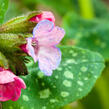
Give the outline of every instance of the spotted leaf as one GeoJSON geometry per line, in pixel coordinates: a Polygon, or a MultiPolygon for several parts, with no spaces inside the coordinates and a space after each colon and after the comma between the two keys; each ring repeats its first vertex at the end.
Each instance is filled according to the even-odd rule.
{"type": "Polygon", "coordinates": [[[83,108],[84,109],[109,109],[109,102],[108,104],[109,98],[109,62],[107,62],[105,66],[106,66],[101,77],[98,79],[95,85],[95,86],[91,92],[88,96],[81,100],[80,100],[79,104],[81,104],[83,108]],[[95,105],[98,104],[100,105],[95,105]],[[94,97],[94,101],[93,99],[94,97]]]}
{"type": "Polygon", "coordinates": [[[65,47],[60,47],[62,52],[62,60],[61,64],[58,69],[54,71],[53,75],[50,77],[44,76],[42,72],[38,69],[36,63],[35,65],[31,59],[31,62],[27,64],[28,70],[30,73],[30,74],[24,77],[22,77],[26,83],[27,87],[27,89],[26,90],[22,90],[22,94],[19,100],[15,102],[10,101],[6,102],[3,103],[3,109],[49,109],[57,109],[69,103],[77,100],[80,99],[88,94],[91,90],[95,83],[97,79],[100,75],[104,67],[104,61],[102,57],[98,53],[90,52],[90,51],[78,48],[63,46],[65,47]]]}

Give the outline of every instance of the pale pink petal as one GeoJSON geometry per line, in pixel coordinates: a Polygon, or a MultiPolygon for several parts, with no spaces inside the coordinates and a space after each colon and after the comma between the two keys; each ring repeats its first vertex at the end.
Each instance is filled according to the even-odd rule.
{"type": "MultiPolygon", "coordinates": [[[[37,60],[37,54],[35,53],[35,49],[38,49],[36,48],[38,47],[33,47],[32,44],[32,40],[35,40],[33,39],[30,37],[31,38],[27,38],[27,44],[26,48],[28,53],[34,60],[35,63],[37,60]]],[[[38,50],[36,50],[36,51],[37,51],[38,50]]]]}
{"type": "Polygon", "coordinates": [[[37,37],[39,44],[40,45],[44,45],[42,46],[49,45],[50,46],[59,44],[63,37],[64,37],[65,33],[63,29],[59,27],[56,26],[52,31],[46,34],[44,34],[43,38],[37,37]]]}
{"type": "Polygon", "coordinates": [[[35,16],[30,19],[29,20],[29,21],[38,23],[40,21],[44,20],[48,20],[54,22],[55,22],[55,18],[53,14],[52,13],[47,11],[43,11],[42,13],[35,16]]]}
{"type": "Polygon", "coordinates": [[[44,72],[45,75],[50,76],[52,75],[53,70],[54,70],[59,66],[61,59],[61,53],[59,49],[60,48],[52,47],[40,47],[39,51],[38,56],[39,67],[42,72],[44,72]]]}
{"type": "Polygon", "coordinates": [[[49,20],[42,20],[44,21],[40,21],[33,30],[33,37],[37,37],[38,39],[38,36],[41,36],[41,39],[44,35],[44,34],[49,32],[52,31],[53,27],[54,29],[54,25],[52,21],[51,23],[49,20]]]}
{"type": "Polygon", "coordinates": [[[53,13],[47,11],[43,11],[42,14],[41,20],[39,21],[44,20],[48,20],[54,22],[55,22],[55,18],[53,14],[53,13]]]}
{"type": "Polygon", "coordinates": [[[4,70],[0,71],[0,84],[4,84],[7,83],[15,81],[14,80],[15,75],[11,72],[8,70],[4,70]]]}
{"type": "Polygon", "coordinates": [[[35,28],[34,27],[33,33],[33,37],[36,37],[38,41],[39,46],[42,45],[40,46],[45,45],[43,46],[47,45],[51,45],[49,46],[56,45],[61,41],[65,34],[65,33],[64,29],[61,28],[56,26],[55,28],[53,24],[53,23],[47,20],[45,20],[40,22],[39,22],[35,28]]]}

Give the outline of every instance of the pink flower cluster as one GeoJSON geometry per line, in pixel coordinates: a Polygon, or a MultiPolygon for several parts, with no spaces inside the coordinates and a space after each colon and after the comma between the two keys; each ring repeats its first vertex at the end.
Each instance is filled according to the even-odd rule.
{"type": "MultiPolygon", "coordinates": [[[[40,69],[45,75],[50,76],[54,70],[58,67],[61,61],[61,53],[60,49],[55,46],[61,41],[64,36],[65,33],[63,29],[57,26],[55,26],[55,19],[52,13],[50,12],[45,12],[45,11],[40,14],[35,16],[28,20],[31,22],[35,22],[38,23],[34,29],[33,30],[33,37],[27,38],[27,42],[25,45],[21,45],[20,48],[34,59],[34,62],[38,61],[39,67],[40,69]]],[[[12,72],[10,70],[6,69],[0,67],[0,101],[6,101],[8,100],[17,101],[21,94],[21,88],[25,89],[26,87],[26,86],[23,80],[17,76],[12,72]]]]}
{"type": "Polygon", "coordinates": [[[0,101],[4,101],[11,100],[15,101],[18,100],[19,96],[20,98],[21,92],[21,88],[25,89],[26,87],[26,86],[23,80],[17,76],[15,75],[9,70],[4,69],[0,67],[0,101]]]}
{"type": "Polygon", "coordinates": [[[60,43],[60,42],[64,36],[65,32],[64,29],[61,28],[57,26],[55,26],[55,19],[52,13],[50,12],[45,12],[45,11],[41,13],[41,14],[34,17],[30,19],[30,21],[38,23],[34,29],[33,30],[33,37],[31,37],[27,38],[27,44],[22,46],[21,45],[22,50],[32,57],[34,60],[34,62],[37,62],[38,60],[39,67],[40,69],[45,75],[50,76],[52,75],[53,71],[54,70],[58,67],[61,61],[61,53],[60,49],[55,46],[59,43],[60,43]]]}

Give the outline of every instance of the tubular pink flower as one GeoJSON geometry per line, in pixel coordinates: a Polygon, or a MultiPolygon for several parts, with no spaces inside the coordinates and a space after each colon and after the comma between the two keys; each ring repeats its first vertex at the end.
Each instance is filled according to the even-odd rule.
{"type": "Polygon", "coordinates": [[[21,92],[21,88],[25,89],[26,87],[26,86],[23,80],[15,75],[9,70],[4,69],[0,67],[0,101],[6,101],[10,100],[14,101],[18,100],[19,96],[20,98],[21,92]]]}
{"type": "Polygon", "coordinates": [[[53,14],[52,13],[47,11],[43,11],[42,13],[35,16],[30,19],[29,20],[29,21],[38,23],[39,22],[43,20],[48,20],[54,22],[55,22],[55,18],[53,14]]]}
{"type": "Polygon", "coordinates": [[[61,53],[60,49],[55,46],[61,41],[64,36],[65,33],[63,29],[57,26],[54,26],[53,22],[52,22],[48,20],[43,20],[42,22],[41,20],[33,30],[33,37],[27,38],[27,42],[26,49],[28,54],[33,58],[35,62],[38,61],[40,70],[43,72],[44,72],[44,74],[48,76],[52,75],[53,70],[55,70],[59,65],[61,61],[61,53]]]}
{"type": "Polygon", "coordinates": [[[27,53],[26,44],[23,44],[19,46],[23,52],[27,53]]]}

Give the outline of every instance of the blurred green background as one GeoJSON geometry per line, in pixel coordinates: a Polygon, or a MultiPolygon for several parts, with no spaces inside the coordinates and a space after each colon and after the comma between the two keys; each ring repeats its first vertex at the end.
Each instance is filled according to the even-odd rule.
{"type": "Polygon", "coordinates": [[[39,10],[48,11],[52,11],[54,14],[56,18],[56,25],[62,26],[66,31],[66,35],[61,44],[67,45],[78,46],[82,48],[90,49],[90,50],[101,53],[102,54],[104,58],[106,63],[106,67],[102,75],[97,81],[92,91],[84,98],[80,100],[70,104],[62,108],[63,109],[109,109],[109,60],[109,7],[109,1],[107,0],[58,0],[10,0],[9,7],[5,17],[5,22],[14,17],[22,15],[27,13],[30,11],[39,10]]]}

